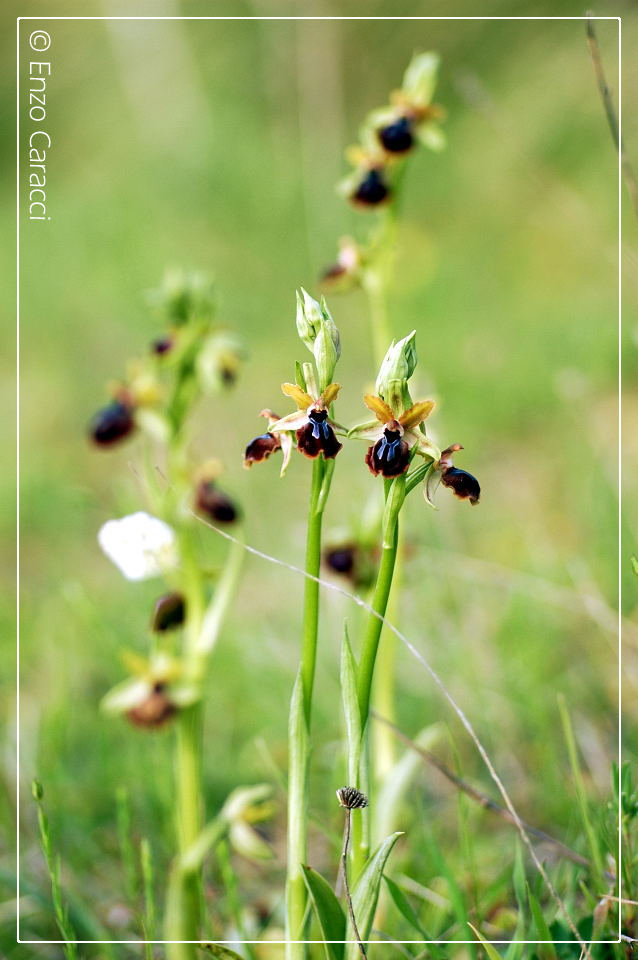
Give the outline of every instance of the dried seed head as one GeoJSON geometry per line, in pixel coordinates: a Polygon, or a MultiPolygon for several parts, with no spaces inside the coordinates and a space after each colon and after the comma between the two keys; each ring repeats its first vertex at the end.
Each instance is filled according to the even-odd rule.
{"type": "Polygon", "coordinates": [[[346,786],[337,790],[336,793],[339,803],[341,806],[350,810],[368,806],[368,799],[365,794],[353,787],[346,786]]]}

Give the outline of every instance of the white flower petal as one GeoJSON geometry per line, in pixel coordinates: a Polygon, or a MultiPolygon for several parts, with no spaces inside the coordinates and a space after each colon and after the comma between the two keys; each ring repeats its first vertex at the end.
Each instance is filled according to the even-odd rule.
{"type": "Polygon", "coordinates": [[[105,523],[98,533],[98,541],[102,550],[128,580],[138,581],[161,575],[166,570],[176,566],[178,561],[174,529],[160,519],[141,511],[131,515],[105,523]]]}
{"type": "Polygon", "coordinates": [[[121,714],[140,705],[150,695],[152,688],[148,680],[141,678],[129,678],[112,688],[103,698],[100,705],[102,710],[111,714],[121,714]]]}

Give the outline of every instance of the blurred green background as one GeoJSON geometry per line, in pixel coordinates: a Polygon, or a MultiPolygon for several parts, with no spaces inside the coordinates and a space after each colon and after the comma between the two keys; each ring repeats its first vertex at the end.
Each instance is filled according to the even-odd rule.
{"type": "MultiPolygon", "coordinates": [[[[443,61],[436,101],[447,108],[448,149],[438,156],[421,149],[409,164],[390,317],[394,334],[418,330],[418,396],[434,395],[440,403],[431,423],[436,440],[466,446],[457,462],[480,477],[484,497],[476,510],[440,494],[435,514],[414,495],[405,513],[411,548],[396,618],[442,676],[477,727],[523,816],[585,851],[556,700],[563,693],[574,725],[592,806],[602,811],[610,796],[610,764],[617,754],[617,517],[618,165],[592,72],[583,21],[40,21],[52,35],[46,128],[53,140],[47,171],[49,223],[21,222],[21,698],[23,934],[48,939],[54,932],[28,785],[35,774],[41,779],[68,889],[116,939],[131,929],[122,898],[113,795],[122,783],[130,789],[135,831],[151,835],[161,878],[171,852],[171,732],[149,735],[99,715],[98,701],[125,674],[117,655],[122,646],[145,652],[147,616],[158,585],[126,583],[100,552],[95,534],[105,519],[142,508],[135,442],[108,454],[89,447],[85,425],[130,356],[143,352],[158,328],[145,296],[171,265],[206,269],[217,277],[221,320],[243,337],[249,354],[236,389],[199,409],[197,448],[225,462],[224,487],[242,504],[249,543],[295,564],[302,561],[309,465],[297,456],[283,482],[274,463],[243,472],[242,449],[261,427],[256,415],[264,405],[288,412],[278,389],[304,355],[294,329],[294,288],[318,292],[317,276],[334,258],[338,236],[366,232],[370,215],[349,209],[333,188],[346,169],[343,153],[368,110],[385,102],[414,50],[437,49],[443,61]]],[[[211,813],[235,785],[272,778],[271,762],[285,770],[287,703],[296,666],[302,584],[293,574],[249,558],[238,601],[211,666],[206,723],[206,793],[211,813]]],[[[415,801],[460,881],[470,874],[485,891],[514,856],[514,835],[508,827],[469,807],[460,819],[456,795],[426,769],[414,786],[415,801]]],[[[338,653],[344,616],[356,627],[356,611],[342,599],[326,594],[319,661],[313,787],[317,814],[341,779],[338,653]]],[[[439,752],[476,782],[492,790],[480,760],[424,671],[401,649],[399,718],[408,734],[440,721],[439,752]]],[[[363,420],[362,394],[374,377],[365,301],[356,294],[328,297],[342,336],[340,420],[363,420]]],[[[83,4],[82,15],[393,15],[391,2],[303,10],[259,2],[232,4],[232,11],[198,3],[117,4],[83,4]]],[[[346,528],[376,483],[362,464],[365,447],[350,442],[338,460],[326,529],[346,528]]],[[[3,756],[6,900],[12,901],[15,709],[13,653],[1,665],[8,737],[3,756]]],[[[625,249],[626,417],[635,415],[635,231],[628,207],[625,249]]],[[[635,614],[636,594],[629,560],[635,540],[635,432],[628,428],[623,447],[628,529],[621,557],[626,618],[635,614]]],[[[617,92],[617,22],[597,25],[610,86],[617,92]]],[[[14,186],[11,148],[4,146],[3,208],[10,219],[14,186]]],[[[271,898],[256,867],[243,867],[247,899],[271,898]]],[[[2,480],[4,534],[11,544],[13,496],[8,472],[2,480]]],[[[638,670],[635,625],[627,624],[625,664],[631,680],[638,670]]],[[[401,14],[445,14],[444,4],[405,3],[401,14]]],[[[4,88],[5,144],[11,135],[14,92],[4,88]]],[[[481,14],[526,13],[523,5],[490,3],[481,14]]],[[[638,140],[634,112],[624,124],[630,155],[638,140]]],[[[627,691],[627,731],[635,734],[635,698],[627,691]]],[[[23,3],[19,15],[49,13],[45,3],[23,3]]],[[[625,37],[636,31],[629,9],[595,11],[625,15],[625,37]]],[[[546,4],[548,12],[581,15],[570,4],[546,4]]],[[[635,84],[638,65],[626,62],[625,91],[635,84]]],[[[77,5],[58,0],[55,14],[75,14],[77,5]]],[[[24,23],[20,48],[26,61],[29,25],[24,23]]],[[[426,857],[407,872],[431,871],[426,857]]],[[[12,934],[8,904],[0,918],[12,934]]],[[[4,618],[11,637],[11,601],[4,618]]]]}

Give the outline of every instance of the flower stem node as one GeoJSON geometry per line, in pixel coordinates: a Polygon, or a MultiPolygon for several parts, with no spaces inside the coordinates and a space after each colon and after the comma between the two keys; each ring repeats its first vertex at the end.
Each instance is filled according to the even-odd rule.
{"type": "Polygon", "coordinates": [[[336,795],[340,805],[349,810],[368,807],[368,797],[360,791],[353,787],[346,786],[336,790],[336,795]]]}
{"type": "Polygon", "coordinates": [[[130,405],[119,400],[115,400],[96,414],[91,422],[89,430],[91,437],[95,444],[102,447],[110,446],[129,436],[134,431],[135,423],[133,413],[133,409],[130,405]]]}
{"type": "Polygon", "coordinates": [[[180,592],[172,592],[162,596],[156,601],[152,618],[151,629],[155,632],[163,632],[178,628],[184,623],[185,617],[185,598],[180,592]]]}

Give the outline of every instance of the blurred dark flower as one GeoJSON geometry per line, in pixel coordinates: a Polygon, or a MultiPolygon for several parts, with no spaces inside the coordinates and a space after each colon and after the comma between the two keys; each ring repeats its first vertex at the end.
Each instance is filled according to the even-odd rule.
{"type": "Polygon", "coordinates": [[[132,406],[119,400],[115,400],[106,407],[98,411],[91,422],[89,432],[92,439],[98,446],[109,446],[125,438],[133,432],[135,425],[132,406]]]}
{"type": "Polygon", "coordinates": [[[233,523],[238,519],[239,509],[227,495],[218,489],[214,480],[201,480],[196,489],[196,509],[216,522],[225,523],[233,523]]]}
{"type": "Polygon", "coordinates": [[[156,601],[153,614],[152,623],[152,629],[156,632],[162,632],[176,628],[183,624],[185,617],[185,600],[183,595],[177,592],[173,592],[162,596],[156,601]]]}
{"type": "Polygon", "coordinates": [[[371,168],[364,173],[362,178],[349,198],[357,205],[368,207],[373,206],[377,206],[389,199],[390,193],[390,188],[387,183],[382,168],[371,168]]]}
{"type": "Polygon", "coordinates": [[[379,139],[384,149],[389,152],[395,154],[402,154],[408,152],[414,145],[413,123],[412,119],[407,116],[401,116],[393,122],[379,129],[378,134],[379,139]]]}

